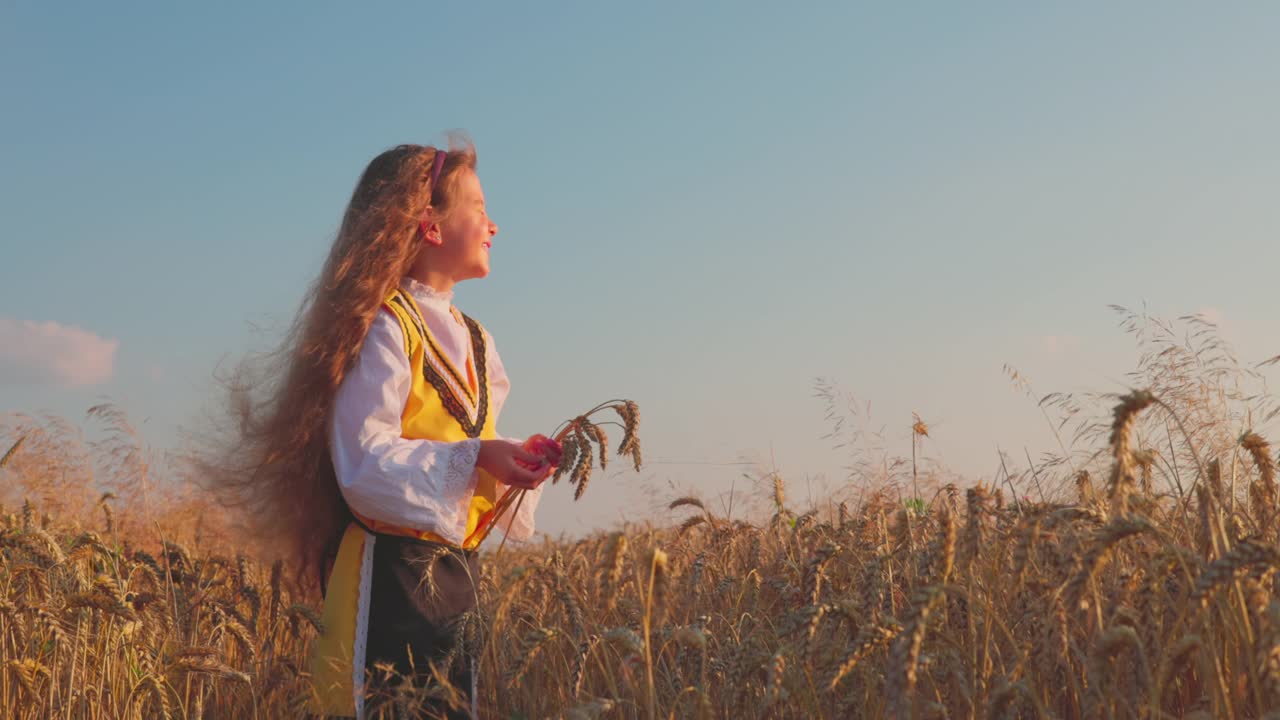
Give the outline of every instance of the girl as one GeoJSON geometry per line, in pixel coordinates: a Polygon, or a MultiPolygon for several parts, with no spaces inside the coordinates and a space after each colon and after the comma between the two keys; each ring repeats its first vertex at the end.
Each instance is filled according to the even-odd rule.
{"type": "MultiPolygon", "coordinates": [[[[445,676],[474,709],[473,667],[459,643],[459,620],[475,608],[479,571],[473,534],[507,487],[529,489],[518,513],[505,517],[497,526],[515,541],[530,537],[541,485],[561,459],[559,444],[537,435],[522,443],[499,438],[495,428],[510,385],[491,335],[451,304],[456,283],[487,276],[496,226],[488,216],[471,145],[448,150],[404,144],[374,157],[356,186],[332,250],[280,358],[287,366],[264,403],[247,400],[248,385],[240,384],[241,448],[250,462],[239,488],[285,535],[304,570],[324,578],[324,632],[314,647],[311,668],[317,713],[363,717],[366,694],[412,676],[419,688],[432,676],[445,676]]],[[[424,710],[450,717],[467,717],[466,710],[444,703],[424,710]]]]}

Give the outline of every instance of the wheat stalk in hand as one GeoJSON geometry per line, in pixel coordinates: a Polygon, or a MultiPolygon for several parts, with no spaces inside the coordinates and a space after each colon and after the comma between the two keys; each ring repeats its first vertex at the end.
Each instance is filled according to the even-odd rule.
{"type": "MultiPolygon", "coordinates": [[[[616,451],[617,457],[630,457],[637,472],[643,463],[638,432],[640,415],[638,405],[632,400],[611,400],[562,423],[554,435],[554,440],[560,443],[563,449],[562,459],[552,478],[553,485],[567,475],[569,483],[575,486],[574,499],[580,499],[589,483],[597,456],[602,469],[606,468],[609,460],[608,436],[602,425],[620,423],[613,421],[596,423],[591,419],[593,415],[611,410],[620,417],[623,437],[616,451]]],[[[475,537],[477,545],[484,540],[511,506],[515,506],[513,513],[518,513],[525,491],[521,488],[508,488],[499,499],[494,508],[466,540],[469,545],[475,537]]]]}

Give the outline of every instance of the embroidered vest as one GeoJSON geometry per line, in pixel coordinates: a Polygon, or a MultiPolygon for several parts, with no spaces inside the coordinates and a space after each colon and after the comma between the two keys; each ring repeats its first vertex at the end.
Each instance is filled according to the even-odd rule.
{"type": "MultiPolygon", "coordinates": [[[[411,388],[402,416],[402,436],[407,439],[458,442],[469,438],[492,439],[496,437],[495,421],[489,407],[489,391],[487,374],[485,332],[476,321],[450,307],[451,314],[468,329],[471,340],[471,354],[464,368],[458,369],[441,349],[424,320],[420,308],[408,293],[397,288],[382,305],[393,313],[401,326],[410,367],[414,369],[411,388]]],[[[492,475],[478,468],[479,476],[475,492],[469,506],[464,538],[469,538],[484,514],[493,508],[496,498],[496,481],[492,475]]],[[[453,545],[433,532],[397,526],[357,515],[374,532],[413,537],[453,545]]]]}

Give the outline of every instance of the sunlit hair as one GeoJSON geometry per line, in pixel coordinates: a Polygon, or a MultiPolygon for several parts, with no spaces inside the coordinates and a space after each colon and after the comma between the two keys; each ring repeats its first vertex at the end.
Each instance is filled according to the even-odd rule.
{"type": "Polygon", "coordinates": [[[277,550],[296,563],[297,578],[308,586],[320,579],[334,555],[350,516],[337,484],[328,446],[328,427],[338,387],[356,360],[365,337],[383,301],[409,270],[420,248],[419,222],[430,208],[434,222],[446,217],[460,177],[477,166],[474,146],[465,141],[447,153],[436,188],[430,178],[437,148],[404,144],[381,153],[370,162],[356,186],[323,270],[310,288],[285,338],[274,352],[244,361],[226,381],[230,390],[229,404],[235,427],[222,436],[213,452],[204,456],[200,470],[203,481],[215,487],[228,502],[247,509],[247,521],[277,550]]]}

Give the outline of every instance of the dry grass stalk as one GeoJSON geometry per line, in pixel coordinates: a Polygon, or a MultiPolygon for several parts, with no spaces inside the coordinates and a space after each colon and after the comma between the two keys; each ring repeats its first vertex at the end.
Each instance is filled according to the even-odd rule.
{"type": "Polygon", "coordinates": [[[1249,573],[1280,567],[1280,550],[1246,539],[1239,543],[1222,557],[1210,563],[1206,569],[1197,579],[1191,600],[1206,606],[1210,596],[1214,590],[1249,573]]]}
{"type": "Polygon", "coordinates": [[[1136,464],[1132,447],[1131,433],[1140,412],[1157,401],[1154,396],[1147,390],[1136,390],[1122,397],[1115,408],[1111,436],[1109,442],[1113,458],[1113,466],[1108,488],[1110,511],[1113,515],[1124,515],[1129,512],[1128,499],[1135,489],[1135,472],[1136,464]]]}
{"type": "Polygon", "coordinates": [[[921,589],[912,599],[911,607],[905,619],[902,633],[893,648],[890,659],[890,671],[885,691],[891,706],[899,718],[909,718],[918,677],[920,655],[930,615],[944,597],[943,591],[938,586],[930,586],[921,589]]]}
{"type": "Polygon", "coordinates": [[[157,717],[167,720],[172,716],[172,707],[170,699],[170,691],[155,674],[146,674],[131,689],[129,699],[126,703],[126,707],[135,708],[140,717],[157,717]]]}
{"type": "Polygon", "coordinates": [[[1137,692],[1144,693],[1148,691],[1151,681],[1149,665],[1146,654],[1134,629],[1127,626],[1112,627],[1100,637],[1090,658],[1090,673],[1094,680],[1093,685],[1100,701],[1105,701],[1111,693],[1108,689],[1112,684],[1108,679],[1115,680],[1118,668],[1112,668],[1111,662],[1122,650],[1129,649],[1137,662],[1130,665],[1136,673],[1140,684],[1137,692]]]}
{"type": "Polygon", "coordinates": [[[515,685],[519,684],[524,675],[530,668],[535,656],[553,639],[559,635],[558,631],[552,628],[536,628],[528,633],[524,640],[522,656],[519,663],[509,676],[508,683],[515,685]]]}
{"type": "Polygon", "coordinates": [[[651,618],[650,622],[654,625],[660,625],[665,617],[668,603],[667,602],[670,581],[667,554],[658,548],[654,548],[651,558],[650,590],[647,605],[647,613],[651,618]]]}
{"type": "Polygon", "coordinates": [[[620,532],[613,535],[607,568],[604,594],[606,599],[607,609],[611,610],[616,606],[620,589],[620,582],[627,552],[628,542],[625,534],[620,532]]]}
{"type": "Polygon", "coordinates": [[[18,437],[18,439],[14,442],[0,459],[0,469],[3,469],[17,454],[25,442],[28,436],[25,434],[18,437]]]}
{"type": "Polygon", "coordinates": [[[860,662],[871,653],[880,648],[887,647],[894,638],[901,632],[901,628],[896,626],[871,626],[861,633],[858,640],[837,667],[828,684],[830,690],[835,690],[846,676],[855,669],[860,662]]]}
{"type": "Polygon", "coordinates": [[[702,515],[695,515],[687,518],[680,524],[678,534],[682,535],[693,528],[706,522],[706,516],[702,515]]]}
{"type": "Polygon", "coordinates": [[[1153,527],[1149,520],[1140,516],[1119,517],[1100,530],[1096,532],[1082,560],[1080,569],[1066,586],[1065,592],[1072,605],[1078,605],[1083,609],[1088,607],[1088,599],[1084,596],[1087,589],[1105,566],[1114,548],[1123,540],[1138,534],[1152,531],[1153,527]]]}
{"type": "Polygon", "coordinates": [[[572,695],[576,697],[580,696],[584,679],[587,659],[591,651],[601,638],[597,635],[592,634],[581,642],[575,655],[570,685],[572,689],[572,695]]]}
{"type": "MultiPolygon", "coordinates": [[[[1258,638],[1255,643],[1256,664],[1261,674],[1261,683],[1266,702],[1275,705],[1280,704],[1280,600],[1269,600],[1266,607],[1259,615],[1257,624],[1258,638]]],[[[1263,594],[1269,599],[1270,593],[1264,590],[1263,594]]]]}
{"type": "Polygon", "coordinates": [[[967,516],[961,556],[964,564],[965,570],[971,572],[981,550],[983,543],[985,522],[984,517],[988,511],[990,500],[990,492],[980,483],[966,491],[967,516]]]}
{"type": "Polygon", "coordinates": [[[706,512],[705,506],[701,500],[692,496],[683,496],[673,501],[668,505],[668,509],[674,510],[680,507],[690,506],[706,512]]]}
{"type": "Polygon", "coordinates": [[[1271,527],[1275,519],[1277,501],[1280,500],[1275,477],[1275,462],[1268,442],[1255,432],[1249,431],[1242,435],[1239,442],[1241,447],[1249,454],[1258,472],[1258,479],[1249,485],[1250,501],[1261,527],[1266,528],[1270,537],[1275,537],[1275,530],[1271,527]]]}
{"type": "Polygon", "coordinates": [[[941,515],[941,556],[940,569],[937,579],[937,584],[946,584],[953,573],[956,550],[956,540],[957,534],[954,514],[949,507],[943,509],[941,515]]]}
{"type": "Polygon", "coordinates": [[[780,650],[772,656],[767,666],[766,692],[765,690],[766,705],[773,706],[785,699],[783,684],[786,670],[786,657],[780,650]]]}
{"type": "MultiPolygon", "coordinates": [[[[1214,496],[1211,483],[1204,483],[1196,486],[1198,525],[1197,542],[1202,557],[1211,560],[1221,555],[1226,540],[1223,527],[1220,505],[1214,496]]],[[[1210,465],[1210,476],[1214,475],[1220,466],[1215,459],[1210,465]]]]}
{"type": "Polygon", "coordinates": [[[1185,672],[1188,667],[1194,664],[1197,654],[1202,650],[1203,642],[1199,635],[1188,635],[1176,642],[1168,651],[1161,662],[1159,681],[1159,696],[1162,697],[1176,679],[1185,672]]]}
{"type": "Polygon", "coordinates": [[[559,565],[552,565],[552,576],[554,580],[555,591],[563,607],[572,627],[574,638],[584,638],[586,634],[585,623],[582,610],[567,579],[563,570],[559,565]]]}

